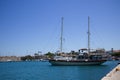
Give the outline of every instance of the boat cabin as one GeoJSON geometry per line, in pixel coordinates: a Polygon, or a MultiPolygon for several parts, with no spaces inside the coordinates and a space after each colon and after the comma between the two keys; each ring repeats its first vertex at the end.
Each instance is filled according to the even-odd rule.
{"type": "MultiPolygon", "coordinates": [[[[88,53],[88,49],[85,48],[79,50],[79,56],[77,58],[80,59],[80,60],[89,59],[89,60],[101,60],[103,56],[103,53],[101,53],[101,51],[99,51],[99,53],[98,53],[98,50],[95,51],[93,52],[92,51],[90,53],[88,53]]],[[[103,51],[102,52],[103,52],[103,51]]]]}

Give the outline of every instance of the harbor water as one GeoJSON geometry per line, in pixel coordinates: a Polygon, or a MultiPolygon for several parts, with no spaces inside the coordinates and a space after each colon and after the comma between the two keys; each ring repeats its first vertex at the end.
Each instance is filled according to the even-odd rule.
{"type": "Polygon", "coordinates": [[[108,61],[101,65],[97,66],[53,66],[48,62],[30,61],[32,62],[0,62],[0,80],[102,80],[100,79],[104,76],[111,70],[116,66],[117,66],[118,61],[108,61]]]}

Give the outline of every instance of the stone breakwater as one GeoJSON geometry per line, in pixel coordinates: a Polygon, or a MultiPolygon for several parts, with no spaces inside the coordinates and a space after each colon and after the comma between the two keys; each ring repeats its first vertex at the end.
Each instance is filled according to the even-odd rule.
{"type": "Polygon", "coordinates": [[[21,61],[21,58],[20,57],[12,56],[0,56],[0,62],[13,61],[21,61]]]}
{"type": "Polygon", "coordinates": [[[111,71],[104,77],[100,80],[120,80],[120,64],[118,65],[111,71]]]}

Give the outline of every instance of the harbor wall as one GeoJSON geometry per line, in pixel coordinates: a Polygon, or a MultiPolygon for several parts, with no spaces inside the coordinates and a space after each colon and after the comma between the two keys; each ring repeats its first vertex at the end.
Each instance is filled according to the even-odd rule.
{"type": "Polygon", "coordinates": [[[21,58],[20,57],[12,56],[0,56],[0,62],[13,61],[21,61],[21,58]]]}

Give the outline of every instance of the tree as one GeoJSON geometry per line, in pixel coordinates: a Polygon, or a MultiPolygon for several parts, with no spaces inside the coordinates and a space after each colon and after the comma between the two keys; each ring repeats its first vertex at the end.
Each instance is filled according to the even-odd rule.
{"type": "Polygon", "coordinates": [[[28,56],[21,57],[21,60],[25,61],[28,60],[33,60],[34,58],[30,55],[26,55],[28,56]]]}
{"type": "Polygon", "coordinates": [[[48,58],[53,58],[54,56],[54,54],[50,52],[49,52],[45,54],[48,58]]]}
{"type": "Polygon", "coordinates": [[[114,53],[110,54],[113,56],[120,57],[120,52],[116,52],[114,53]]]}

